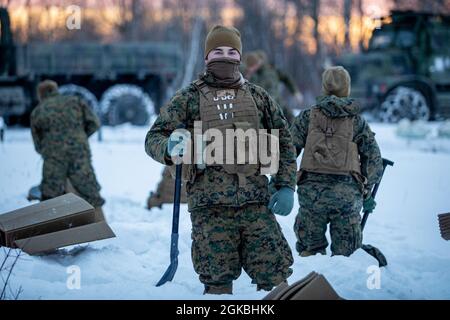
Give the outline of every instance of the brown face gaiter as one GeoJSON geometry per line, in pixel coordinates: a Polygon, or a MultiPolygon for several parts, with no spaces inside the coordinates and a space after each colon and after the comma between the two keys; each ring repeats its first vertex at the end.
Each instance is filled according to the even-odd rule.
{"type": "Polygon", "coordinates": [[[240,61],[234,59],[226,58],[217,58],[212,60],[207,64],[206,69],[206,75],[205,79],[208,83],[210,85],[217,87],[233,88],[241,86],[241,74],[239,69],[240,65],[240,61]]]}

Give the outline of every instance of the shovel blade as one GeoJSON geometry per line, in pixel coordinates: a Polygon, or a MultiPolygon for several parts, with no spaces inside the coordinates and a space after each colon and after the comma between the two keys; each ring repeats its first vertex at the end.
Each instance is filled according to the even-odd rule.
{"type": "Polygon", "coordinates": [[[371,245],[367,245],[363,244],[361,248],[370,255],[374,257],[378,262],[379,263],[379,267],[382,267],[387,266],[387,260],[383,253],[377,248],[371,245]]]}
{"type": "Polygon", "coordinates": [[[157,287],[161,286],[167,282],[172,281],[176,272],[178,265],[178,259],[175,259],[175,260],[171,262],[169,266],[161,278],[156,285],[157,287]]]}

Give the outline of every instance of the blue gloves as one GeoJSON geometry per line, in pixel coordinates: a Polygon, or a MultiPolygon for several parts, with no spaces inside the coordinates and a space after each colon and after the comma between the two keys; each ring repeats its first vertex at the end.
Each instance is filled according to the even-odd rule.
{"type": "Polygon", "coordinates": [[[294,199],[294,190],[288,187],[283,187],[276,191],[272,196],[269,202],[268,207],[272,212],[279,215],[286,216],[290,213],[293,207],[294,199]]]}
{"type": "Polygon", "coordinates": [[[188,131],[184,131],[178,130],[172,133],[168,139],[167,146],[167,155],[170,157],[177,156],[181,156],[186,152],[187,144],[188,140],[190,139],[190,135],[188,131]]]}
{"type": "Polygon", "coordinates": [[[376,202],[372,196],[370,196],[365,199],[364,198],[363,204],[363,208],[364,212],[372,213],[376,206],[376,202]]]}

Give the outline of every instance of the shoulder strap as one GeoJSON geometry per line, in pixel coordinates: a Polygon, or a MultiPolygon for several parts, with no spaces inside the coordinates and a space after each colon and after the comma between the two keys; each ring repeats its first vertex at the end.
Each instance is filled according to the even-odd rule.
{"type": "Polygon", "coordinates": [[[205,96],[210,92],[210,88],[209,87],[204,80],[200,79],[198,79],[193,82],[194,86],[198,89],[201,94],[205,96]]]}
{"type": "Polygon", "coordinates": [[[193,83],[195,86],[199,88],[205,85],[206,85],[205,81],[201,79],[198,79],[193,82],[193,83]]]}
{"type": "Polygon", "coordinates": [[[322,111],[318,107],[314,106],[315,107],[311,108],[308,125],[308,133],[309,133],[318,126],[321,128],[324,125],[321,123],[321,117],[325,116],[322,111]]]}
{"type": "Polygon", "coordinates": [[[271,114],[267,109],[267,105],[265,103],[263,107],[262,105],[262,110],[261,109],[261,105],[260,107],[256,102],[255,99],[252,94],[250,88],[250,83],[247,79],[243,79],[245,80],[244,83],[241,88],[244,90],[248,90],[248,93],[252,98],[258,110],[261,110],[263,113],[264,115],[264,125],[266,128],[264,129],[273,129],[271,124],[273,123],[272,119],[271,114]]]}

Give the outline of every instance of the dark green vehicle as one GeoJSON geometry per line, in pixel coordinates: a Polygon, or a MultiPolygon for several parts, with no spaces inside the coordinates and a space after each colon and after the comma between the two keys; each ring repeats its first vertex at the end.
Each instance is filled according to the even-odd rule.
{"type": "Polygon", "coordinates": [[[352,76],[352,97],[357,98],[361,101],[363,110],[373,115],[376,120],[387,122],[397,122],[403,118],[428,120],[450,118],[450,16],[438,15],[408,11],[393,11],[390,16],[381,19],[381,26],[374,30],[367,50],[360,54],[350,54],[339,57],[335,62],[347,68],[352,76]]]}
{"type": "Polygon", "coordinates": [[[175,43],[131,42],[120,42],[107,44],[91,42],[75,43],[15,43],[7,9],[0,6],[0,117],[4,118],[7,124],[20,124],[27,125],[32,108],[37,105],[36,88],[37,84],[44,79],[51,79],[59,83],[61,94],[78,95],[85,99],[88,103],[100,116],[103,124],[116,125],[127,122],[137,125],[145,125],[152,115],[159,113],[159,108],[165,102],[167,89],[175,86],[180,76],[182,57],[180,46],[175,43]]]}

